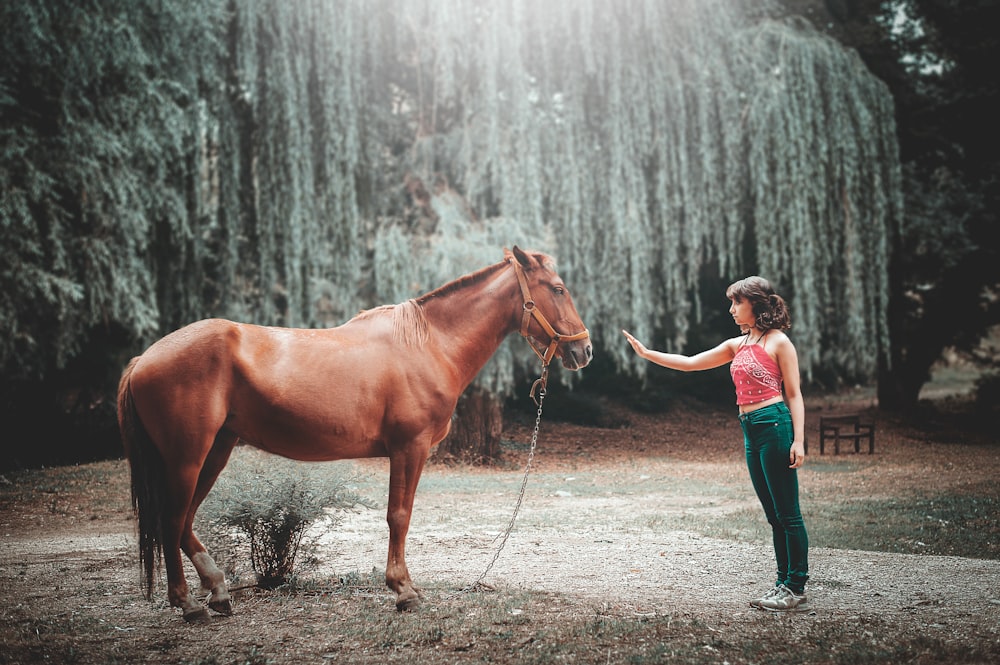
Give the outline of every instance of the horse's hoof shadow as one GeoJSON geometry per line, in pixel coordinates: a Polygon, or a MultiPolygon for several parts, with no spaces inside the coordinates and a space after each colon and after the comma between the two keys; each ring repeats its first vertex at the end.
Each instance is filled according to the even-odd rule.
{"type": "Polygon", "coordinates": [[[187,623],[194,624],[199,624],[208,622],[210,619],[208,611],[206,608],[202,607],[203,608],[188,610],[183,613],[183,618],[187,623]]]}

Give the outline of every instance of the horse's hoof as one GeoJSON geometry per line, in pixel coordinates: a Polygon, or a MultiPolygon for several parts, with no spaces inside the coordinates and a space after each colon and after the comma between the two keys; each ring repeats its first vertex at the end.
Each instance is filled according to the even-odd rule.
{"type": "Polygon", "coordinates": [[[212,610],[222,615],[231,616],[233,612],[232,607],[231,599],[227,598],[225,599],[210,601],[209,606],[212,610]]]}
{"type": "Polygon", "coordinates": [[[207,609],[203,607],[198,608],[188,609],[183,610],[183,618],[188,623],[203,623],[209,621],[209,614],[207,609]]]}
{"type": "Polygon", "coordinates": [[[414,611],[418,609],[421,603],[420,597],[414,593],[414,594],[398,598],[396,602],[396,607],[398,612],[410,611],[414,611]]]}

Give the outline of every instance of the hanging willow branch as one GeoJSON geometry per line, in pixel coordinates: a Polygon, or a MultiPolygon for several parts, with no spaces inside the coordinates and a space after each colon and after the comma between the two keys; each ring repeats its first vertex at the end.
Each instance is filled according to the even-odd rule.
{"type": "Polygon", "coordinates": [[[750,52],[756,55],[757,91],[750,101],[747,113],[750,175],[761,270],[783,284],[796,305],[798,339],[802,340],[803,365],[808,369],[821,363],[839,367],[855,376],[869,375],[879,355],[888,348],[887,320],[888,268],[887,240],[891,226],[901,221],[900,174],[894,142],[891,97],[883,84],[867,73],[857,55],[797,25],[765,23],[752,35],[750,52]]]}
{"type": "Polygon", "coordinates": [[[725,307],[724,300],[700,303],[699,285],[707,273],[733,280],[751,271],[768,275],[791,300],[805,374],[821,364],[851,377],[870,377],[887,346],[887,234],[901,220],[899,169],[890,93],[853,55],[803,22],[779,23],[759,19],[761,4],[724,0],[529,3],[510,0],[464,11],[425,12],[421,3],[406,3],[401,23],[410,27],[414,62],[428,64],[420,79],[434,90],[434,107],[457,108],[460,121],[435,125],[433,137],[421,139],[421,158],[448,171],[476,208],[552,228],[567,277],[581,289],[580,302],[596,339],[620,366],[642,373],[617,332],[625,324],[647,337],[659,332],[673,348],[683,347],[705,308],[725,307]]]}
{"type": "MultiPolygon", "coordinates": [[[[140,340],[211,314],[282,325],[332,325],[387,297],[403,299],[497,258],[502,245],[549,238],[598,348],[626,372],[646,371],[620,339],[621,327],[680,351],[726,302],[702,292],[704,284],[762,272],[789,298],[803,368],[867,379],[887,350],[887,236],[901,220],[900,181],[891,96],[856,56],[801,22],[768,21],[769,4],[755,0],[503,0],[475,3],[464,0],[215,0],[154,2],[147,0],[82,9],[66,0],[42,0],[4,9],[4,56],[21,64],[0,80],[0,107],[16,126],[1,135],[5,168],[0,170],[4,256],[14,268],[2,273],[0,358],[6,368],[39,349],[65,363],[95,324],[112,320],[140,340]],[[408,223],[410,205],[403,183],[406,173],[443,174],[481,218],[483,227],[438,228],[432,244],[408,223]],[[469,265],[446,261],[448,246],[474,237],[473,244],[497,242],[469,265]],[[489,229],[503,223],[526,238],[502,238],[489,229]],[[411,251],[418,245],[429,248],[418,271],[411,251]]],[[[502,393],[510,375],[497,370],[485,383],[502,393]]]]}

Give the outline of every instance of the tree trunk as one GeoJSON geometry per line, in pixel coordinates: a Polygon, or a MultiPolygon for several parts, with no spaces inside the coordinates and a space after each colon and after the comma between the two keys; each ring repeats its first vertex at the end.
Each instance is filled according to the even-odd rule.
{"type": "Polygon", "coordinates": [[[450,434],[439,445],[434,455],[435,459],[476,464],[490,464],[496,461],[499,457],[503,418],[502,399],[475,388],[471,388],[459,398],[450,434]]]}
{"type": "Polygon", "coordinates": [[[929,374],[916,372],[913,367],[906,367],[890,370],[884,367],[880,367],[878,376],[877,387],[878,405],[881,410],[891,412],[904,413],[916,409],[919,399],[920,391],[929,378],[929,374]]]}

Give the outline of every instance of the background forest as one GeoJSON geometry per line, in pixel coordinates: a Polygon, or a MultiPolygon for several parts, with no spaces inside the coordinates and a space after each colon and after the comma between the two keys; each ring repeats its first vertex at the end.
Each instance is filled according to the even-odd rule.
{"type": "MultiPolygon", "coordinates": [[[[591,391],[672,390],[668,373],[646,373],[619,335],[624,326],[658,348],[693,352],[733,332],[723,288],[744,274],[766,274],[789,301],[805,380],[817,391],[854,383],[877,384],[880,408],[912,409],[933,363],[950,347],[996,363],[979,343],[998,321],[1000,266],[990,231],[995,228],[1000,170],[996,159],[998,2],[778,0],[488,0],[14,0],[0,5],[0,415],[5,423],[6,465],[46,464],[119,454],[113,394],[126,360],[164,333],[200,318],[218,316],[263,324],[315,327],[341,324],[362,308],[404,300],[502,258],[502,247],[516,244],[553,253],[595,340],[596,360],[574,387],[591,391]]],[[[476,381],[474,392],[500,404],[537,372],[537,359],[520,339],[510,339],[476,381]]]]}

